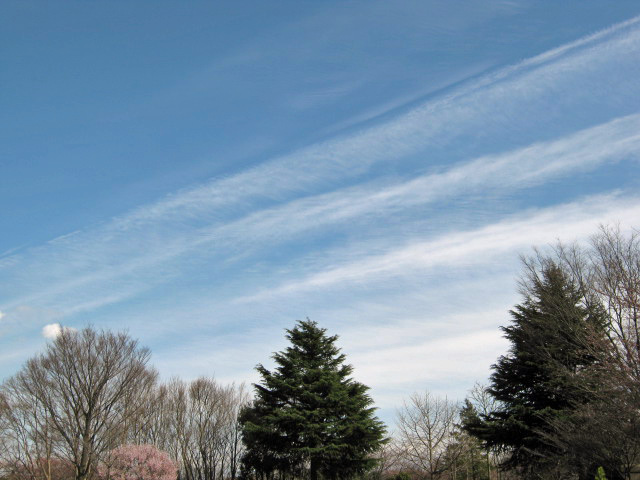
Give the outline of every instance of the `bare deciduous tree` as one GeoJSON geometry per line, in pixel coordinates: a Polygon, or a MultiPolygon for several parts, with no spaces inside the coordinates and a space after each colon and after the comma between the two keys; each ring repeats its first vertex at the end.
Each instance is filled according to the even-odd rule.
{"type": "Polygon", "coordinates": [[[22,389],[16,380],[13,378],[6,381],[3,386],[2,399],[3,406],[1,416],[3,448],[0,457],[5,468],[15,476],[24,478],[52,480],[59,455],[58,446],[56,440],[60,438],[52,429],[50,425],[50,416],[43,403],[22,389]]]}
{"type": "Polygon", "coordinates": [[[142,411],[147,393],[153,388],[158,374],[147,366],[150,355],[149,349],[139,347],[138,342],[124,333],[114,333],[86,328],[78,332],[66,328],[47,346],[45,352],[29,360],[23,369],[1,387],[10,411],[4,416],[15,453],[15,459],[23,459],[25,465],[39,465],[41,459],[51,459],[54,454],[72,462],[77,480],[85,480],[93,475],[101,455],[121,442],[126,433],[125,428],[142,411]]]}
{"type": "Polygon", "coordinates": [[[602,228],[599,234],[592,238],[592,247],[589,252],[591,269],[590,275],[593,292],[600,298],[608,313],[610,331],[612,335],[620,353],[620,360],[624,362],[635,379],[640,379],[640,236],[636,231],[625,237],[618,228],[602,228]]]}
{"type": "Polygon", "coordinates": [[[129,442],[141,444],[150,443],[168,452],[178,464],[181,478],[185,480],[203,480],[236,479],[242,446],[238,421],[239,409],[248,402],[248,395],[243,386],[230,385],[223,386],[211,378],[202,377],[190,382],[186,382],[176,378],[165,385],[159,385],[147,399],[147,408],[134,424],[130,425],[129,442]]]}
{"type": "Polygon", "coordinates": [[[437,397],[429,392],[413,394],[398,412],[397,419],[398,440],[401,446],[401,458],[406,467],[412,470],[426,472],[429,480],[436,479],[449,468],[450,457],[447,453],[448,447],[454,440],[459,409],[457,404],[446,399],[437,397]]]}
{"type": "Polygon", "coordinates": [[[636,378],[640,379],[640,232],[634,231],[626,235],[618,227],[602,226],[599,233],[593,236],[589,246],[585,248],[575,244],[570,246],[559,244],[556,248],[556,255],[565,269],[580,287],[586,304],[596,304],[605,310],[608,322],[607,335],[619,359],[636,378]]]}

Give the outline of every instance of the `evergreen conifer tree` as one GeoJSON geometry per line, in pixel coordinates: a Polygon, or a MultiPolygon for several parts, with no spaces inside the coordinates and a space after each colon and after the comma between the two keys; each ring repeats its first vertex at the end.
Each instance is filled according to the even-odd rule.
{"type": "Polygon", "coordinates": [[[523,282],[524,301],[511,311],[512,324],[502,329],[511,346],[507,355],[500,357],[494,366],[489,391],[498,402],[499,407],[490,414],[467,418],[465,428],[484,442],[486,446],[510,454],[504,466],[519,469],[527,477],[547,479],[551,469],[557,471],[566,460],[564,453],[550,439],[556,420],[570,413],[574,408],[588,401],[580,372],[594,361],[587,347],[589,337],[602,331],[603,313],[585,307],[581,293],[565,272],[550,260],[542,260],[538,265],[529,264],[529,274],[523,282]]]}
{"type": "Polygon", "coordinates": [[[246,451],[243,461],[244,476],[255,474],[261,478],[272,478],[276,475],[293,477],[308,476],[312,480],[322,477],[331,480],[349,478],[367,471],[376,464],[372,455],[384,441],[384,425],[375,416],[371,398],[367,393],[368,387],[350,378],[352,366],[344,364],[345,357],[335,345],[338,336],[330,336],[313,321],[301,321],[292,329],[287,331],[286,337],[292,344],[283,351],[275,353],[273,358],[277,366],[272,372],[260,364],[256,367],[263,380],[255,386],[255,399],[252,405],[243,411],[240,419],[246,451]]]}

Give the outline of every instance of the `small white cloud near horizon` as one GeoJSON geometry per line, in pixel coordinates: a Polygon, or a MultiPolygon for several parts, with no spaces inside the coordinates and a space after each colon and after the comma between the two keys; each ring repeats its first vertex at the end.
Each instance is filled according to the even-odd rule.
{"type": "Polygon", "coordinates": [[[1,320],[7,315],[4,312],[0,311],[0,320],[1,320]]]}
{"type": "Polygon", "coordinates": [[[51,323],[53,324],[48,324],[44,326],[42,330],[42,334],[45,338],[50,339],[55,339],[64,331],[76,332],[77,330],[71,327],[62,326],[58,323],[51,323]]]}

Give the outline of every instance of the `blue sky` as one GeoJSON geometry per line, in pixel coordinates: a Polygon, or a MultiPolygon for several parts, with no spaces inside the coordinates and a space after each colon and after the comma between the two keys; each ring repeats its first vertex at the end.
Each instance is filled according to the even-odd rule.
{"type": "Polygon", "coordinates": [[[56,323],[77,328],[87,325],[128,331],[153,350],[153,362],[164,377],[212,375],[223,381],[256,381],[253,367],[284,346],[283,329],[308,316],[337,335],[358,379],[368,384],[385,420],[411,392],[426,389],[460,399],[476,380],[485,380],[491,364],[507,348],[498,327],[509,321],[508,311],[517,301],[518,255],[559,240],[584,242],[603,223],[619,222],[623,229],[640,226],[640,4],[636,1],[515,1],[167,2],[39,2],[5,0],[0,7],[0,169],[0,378],[6,378],[44,346],[43,327],[56,323]]]}

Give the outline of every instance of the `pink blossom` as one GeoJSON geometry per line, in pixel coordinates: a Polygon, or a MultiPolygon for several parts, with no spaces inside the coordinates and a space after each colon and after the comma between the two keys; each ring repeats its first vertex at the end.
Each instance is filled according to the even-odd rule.
{"type": "Polygon", "coordinates": [[[100,477],[105,480],[176,480],[177,476],[177,469],[176,464],[172,461],[167,453],[159,450],[154,445],[123,445],[110,452],[104,464],[100,470],[100,477]]]}

